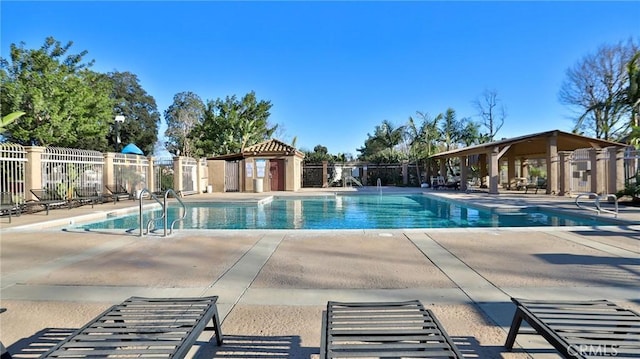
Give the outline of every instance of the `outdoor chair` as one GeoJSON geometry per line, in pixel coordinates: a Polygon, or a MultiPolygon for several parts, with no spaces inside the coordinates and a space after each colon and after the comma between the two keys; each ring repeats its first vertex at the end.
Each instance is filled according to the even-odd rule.
{"type": "Polygon", "coordinates": [[[535,189],[535,192],[533,193],[537,194],[538,190],[541,189],[546,189],[546,179],[539,179],[535,182],[537,183],[528,184],[524,186],[525,190],[525,194],[527,194],[530,189],[532,190],[535,189]]]}
{"type": "Polygon", "coordinates": [[[421,358],[464,358],[432,312],[424,307],[418,300],[400,302],[382,302],[360,303],[328,302],[326,312],[323,313],[322,336],[320,348],[320,358],[396,358],[400,357],[421,358]]]}
{"type": "Polygon", "coordinates": [[[110,185],[105,185],[105,186],[109,193],[109,195],[113,200],[114,204],[121,199],[132,199],[134,198],[133,194],[128,191],[123,185],[119,184],[114,184],[110,185]]]}
{"type": "Polygon", "coordinates": [[[528,300],[512,298],[517,307],[505,345],[507,349],[511,350],[523,319],[539,334],[543,336],[548,342],[566,358],[591,358],[599,355],[616,357],[635,358],[640,358],[640,314],[631,310],[623,308],[606,300],[575,301],[528,300]]]}
{"type": "Polygon", "coordinates": [[[70,201],[68,201],[60,195],[57,191],[50,189],[31,189],[30,191],[37,199],[37,201],[32,201],[25,203],[30,207],[37,205],[45,206],[46,213],[48,216],[50,208],[56,208],[66,206],[70,209],[70,201]]]}
{"type": "Polygon", "coordinates": [[[214,329],[218,346],[223,343],[219,317],[216,304],[218,296],[210,297],[184,298],[154,298],[132,297],[117,305],[111,307],[43,354],[39,359],[62,359],[105,358],[109,357],[128,358],[152,357],[156,359],[183,359],[204,329],[214,329]],[[207,326],[210,322],[213,326],[207,326]]]}
{"type": "Polygon", "coordinates": [[[79,188],[77,187],[73,189],[75,195],[74,200],[81,205],[87,203],[91,203],[92,209],[97,202],[102,203],[102,194],[97,191],[94,187],[81,187],[79,188]]]}
{"type": "Polygon", "coordinates": [[[13,202],[13,194],[10,192],[0,192],[0,213],[5,213],[8,215],[9,223],[11,223],[12,213],[15,213],[18,217],[21,212],[20,206],[13,202]]]}

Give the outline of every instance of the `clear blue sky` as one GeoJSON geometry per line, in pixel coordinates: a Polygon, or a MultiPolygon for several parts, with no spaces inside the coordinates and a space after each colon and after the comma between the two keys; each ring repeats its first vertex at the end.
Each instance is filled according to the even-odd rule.
{"type": "Polygon", "coordinates": [[[286,142],[296,136],[298,148],[311,149],[318,144],[326,146],[330,153],[356,153],[367,137],[384,119],[400,125],[419,110],[434,115],[452,106],[460,117],[476,116],[473,102],[486,89],[495,89],[507,109],[508,117],[497,137],[510,137],[554,129],[571,131],[570,110],[558,102],[557,95],[568,68],[606,42],[610,44],[640,36],[640,2],[333,2],[177,2],[127,1],[105,2],[28,2],[2,0],[1,5],[1,56],[7,59],[9,44],[24,41],[27,48],[39,48],[49,35],[65,43],[73,40],[72,53],[88,50],[87,59],[95,59],[95,71],[127,71],[137,74],[145,90],[156,99],[160,114],[171,104],[174,94],[184,91],[196,92],[203,100],[235,95],[239,97],[253,90],[259,99],[272,101],[270,121],[284,126],[286,142]]]}

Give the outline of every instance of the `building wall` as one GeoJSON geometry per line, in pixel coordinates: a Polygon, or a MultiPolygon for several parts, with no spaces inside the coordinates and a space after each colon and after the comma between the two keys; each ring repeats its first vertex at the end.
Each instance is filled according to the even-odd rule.
{"type": "Polygon", "coordinates": [[[213,188],[213,192],[224,192],[225,176],[225,160],[208,160],[208,179],[209,183],[213,188]]]}

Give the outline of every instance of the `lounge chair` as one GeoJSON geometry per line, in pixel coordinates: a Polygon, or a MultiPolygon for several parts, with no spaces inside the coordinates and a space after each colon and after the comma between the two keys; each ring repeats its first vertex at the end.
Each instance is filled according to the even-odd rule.
{"type": "Polygon", "coordinates": [[[70,201],[68,201],[60,195],[57,191],[49,189],[31,189],[30,192],[38,199],[35,201],[27,202],[26,205],[31,206],[37,205],[41,205],[45,207],[47,216],[49,213],[49,209],[58,207],[67,206],[70,208],[70,201]]]}
{"type": "Polygon", "coordinates": [[[102,203],[102,194],[97,191],[94,187],[82,187],[78,188],[74,188],[75,195],[74,200],[80,204],[91,203],[92,209],[97,202],[102,203]]]}
{"type": "Polygon", "coordinates": [[[523,319],[539,334],[543,336],[548,342],[566,358],[591,358],[596,356],[629,357],[640,358],[640,314],[631,310],[623,308],[607,300],[575,301],[528,300],[511,298],[516,305],[516,310],[513,320],[505,345],[507,349],[511,350],[523,319]]]}
{"type": "Polygon", "coordinates": [[[105,358],[109,357],[130,358],[151,357],[156,358],[183,359],[204,329],[214,328],[218,345],[223,343],[216,303],[218,296],[186,298],[152,298],[132,297],[117,305],[111,307],[41,356],[40,359],[60,359],[105,358]],[[206,325],[211,321],[213,327],[206,325]]]}
{"type": "Polygon", "coordinates": [[[132,199],[134,198],[133,194],[128,191],[123,185],[119,184],[114,184],[112,185],[105,185],[105,186],[109,193],[109,196],[113,199],[114,203],[114,204],[121,199],[132,199]]]}
{"type": "Polygon", "coordinates": [[[524,185],[525,190],[525,194],[527,194],[530,189],[532,190],[535,189],[535,194],[537,194],[538,190],[541,189],[546,189],[547,186],[546,181],[545,179],[539,179],[535,182],[537,183],[528,184],[524,185]]]}
{"type": "Polygon", "coordinates": [[[20,206],[13,202],[13,194],[10,192],[0,192],[0,213],[4,213],[8,214],[9,222],[11,224],[12,212],[19,216],[21,212],[20,206]]]}
{"type": "Polygon", "coordinates": [[[418,300],[400,302],[345,303],[341,302],[328,302],[326,311],[323,316],[320,358],[348,358],[352,357],[395,358],[401,357],[422,358],[464,358],[432,312],[424,308],[418,300]]]}

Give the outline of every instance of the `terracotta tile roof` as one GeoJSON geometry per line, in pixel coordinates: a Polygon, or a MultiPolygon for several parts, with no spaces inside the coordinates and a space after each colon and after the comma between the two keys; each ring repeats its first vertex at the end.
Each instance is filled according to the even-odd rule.
{"type": "Polygon", "coordinates": [[[239,153],[229,154],[218,156],[208,158],[208,159],[219,160],[237,160],[249,157],[264,155],[279,156],[296,156],[304,159],[305,155],[294,147],[275,139],[271,139],[245,148],[243,153],[239,153]]]}
{"type": "Polygon", "coordinates": [[[244,155],[256,153],[261,154],[268,153],[289,154],[293,154],[298,151],[293,147],[275,139],[271,139],[245,148],[244,155]]]}

